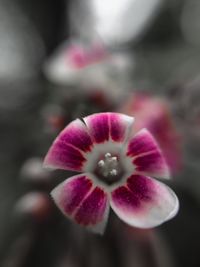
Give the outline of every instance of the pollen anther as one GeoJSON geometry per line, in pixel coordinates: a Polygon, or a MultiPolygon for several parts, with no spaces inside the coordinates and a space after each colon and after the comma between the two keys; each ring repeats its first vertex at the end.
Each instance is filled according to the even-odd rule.
{"type": "Polygon", "coordinates": [[[107,177],[112,176],[117,176],[119,173],[119,164],[118,160],[116,156],[112,156],[111,153],[107,153],[103,156],[105,157],[99,161],[98,164],[99,172],[100,172],[102,176],[107,177]]]}

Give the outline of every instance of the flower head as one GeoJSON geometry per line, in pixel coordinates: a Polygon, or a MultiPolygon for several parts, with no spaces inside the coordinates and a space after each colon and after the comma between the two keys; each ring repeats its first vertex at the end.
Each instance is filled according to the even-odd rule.
{"type": "Polygon", "coordinates": [[[110,206],[119,217],[129,225],[141,228],[150,228],[159,225],[173,217],[177,213],[179,205],[178,200],[174,192],[167,186],[151,177],[169,179],[169,171],[164,158],[156,142],[150,133],[144,128],[134,135],[133,130],[134,118],[118,113],[100,113],[87,116],[81,120],[77,119],[69,124],[58,136],[47,153],[44,164],[50,167],[76,171],[84,173],[72,177],[66,180],[55,188],[51,193],[55,202],[60,209],[66,216],[79,224],[89,228],[94,231],[102,233],[105,228],[109,212],[110,206]]]}

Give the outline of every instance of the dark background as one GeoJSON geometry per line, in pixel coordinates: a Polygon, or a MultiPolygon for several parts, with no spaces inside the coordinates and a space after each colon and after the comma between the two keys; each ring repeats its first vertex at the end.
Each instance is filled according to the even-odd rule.
{"type": "Polygon", "coordinates": [[[53,0],[44,1],[24,0],[0,0],[0,7],[0,81],[0,262],[2,267],[27,266],[48,267],[75,266],[188,266],[192,267],[200,266],[199,248],[200,230],[200,125],[200,113],[198,108],[200,104],[200,84],[199,80],[200,66],[200,15],[197,8],[191,8],[192,4],[199,1],[182,0],[165,3],[149,28],[145,31],[137,42],[131,42],[125,47],[134,53],[136,61],[133,77],[134,88],[147,91],[167,98],[171,104],[175,120],[183,137],[183,168],[174,178],[174,183],[169,184],[177,194],[180,200],[180,211],[176,218],[153,231],[145,233],[129,229],[113,215],[110,219],[106,234],[102,237],[86,232],[65,219],[54,206],[48,195],[52,188],[64,177],[71,175],[60,172],[56,173],[46,182],[40,180],[43,173],[35,174],[39,177],[37,182],[33,182],[29,177],[31,171],[27,173],[23,170],[24,162],[31,158],[43,158],[56,134],[48,131],[46,126],[47,122],[46,112],[50,104],[64,107],[67,114],[66,123],[72,119],[77,113],[81,116],[94,112],[113,108],[114,104],[103,106],[92,105],[80,87],[74,92],[70,87],[66,86],[66,90],[59,90],[59,86],[51,83],[46,79],[42,71],[43,63],[59,44],[70,36],[69,17],[69,1],[53,0]],[[23,195],[33,191],[43,192],[48,199],[43,212],[20,212],[17,208],[19,200],[23,195]],[[125,231],[130,231],[132,238],[125,231]]]}

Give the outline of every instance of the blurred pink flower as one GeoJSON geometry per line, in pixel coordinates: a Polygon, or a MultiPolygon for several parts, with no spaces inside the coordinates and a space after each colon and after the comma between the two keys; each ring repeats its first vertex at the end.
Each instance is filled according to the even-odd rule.
{"type": "Polygon", "coordinates": [[[101,63],[105,63],[110,60],[110,54],[105,46],[99,42],[92,44],[85,44],[79,41],[73,40],[68,41],[70,42],[64,41],[47,61],[44,66],[44,71],[48,79],[54,82],[61,84],[76,84],[83,80],[86,76],[88,71],[93,71],[94,67],[96,73],[96,67],[101,63]]]}
{"type": "Polygon", "coordinates": [[[73,86],[85,91],[90,91],[98,88],[108,95],[112,95],[112,100],[117,98],[125,88],[124,84],[127,84],[131,77],[132,79],[132,71],[135,65],[135,60],[133,55],[128,51],[112,50],[102,42],[97,40],[97,41],[91,43],[87,43],[77,40],[69,40],[61,44],[47,60],[44,65],[44,72],[48,80],[56,84],[64,86],[73,86]]]}
{"type": "Polygon", "coordinates": [[[134,129],[136,132],[141,129],[144,128],[148,129],[154,137],[155,137],[161,148],[168,164],[172,172],[176,172],[180,170],[182,165],[181,150],[181,139],[175,126],[173,121],[167,101],[161,98],[152,96],[144,93],[134,93],[118,110],[123,113],[132,116],[134,116],[136,120],[134,125],[134,129]]]}
{"type": "Polygon", "coordinates": [[[44,165],[48,167],[83,172],[66,180],[54,189],[51,194],[55,202],[65,216],[95,232],[103,233],[108,217],[110,206],[119,217],[129,225],[141,228],[149,228],[154,227],[174,217],[178,210],[179,205],[178,200],[175,194],[169,187],[158,181],[149,177],[162,178],[169,179],[169,170],[164,158],[156,142],[148,130],[143,129],[134,135],[132,133],[134,122],[134,118],[120,113],[97,113],[86,117],[82,119],[77,119],[73,121],[61,132],[52,145],[49,150],[44,161],[44,165]]]}
{"type": "Polygon", "coordinates": [[[109,54],[105,48],[104,46],[99,43],[95,44],[87,49],[82,46],[75,43],[76,44],[72,44],[66,51],[66,56],[67,62],[69,61],[73,67],[78,69],[81,68],[87,67],[87,66],[98,62],[106,59],[109,55],[109,54]]]}

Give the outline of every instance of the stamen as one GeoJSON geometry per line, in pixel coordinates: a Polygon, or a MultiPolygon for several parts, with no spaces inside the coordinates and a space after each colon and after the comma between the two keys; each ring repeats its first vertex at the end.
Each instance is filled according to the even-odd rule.
{"type": "Polygon", "coordinates": [[[117,175],[117,170],[116,169],[112,169],[114,170],[110,171],[110,175],[115,176],[117,175]]]}
{"type": "Polygon", "coordinates": [[[110,153],[106,153],[105,156],[105,158],[111,158],[111,154],[110,153]]]}
{"type": "Polygon", "coordinates": [[[117,176],[119,173],[119,164],[118,160],[116,156],[112,156],[111,153],[106,153],[103,160],[102,158],[98,163],[99,171],[102,176],[107,177],[112,176],[117,176]]]}
{"type": "Polygon", "coordinates": [[[102,160],[101,159],[98,163],[98,166],[101,167],[105,166],[105,162],[102,160]]]}

